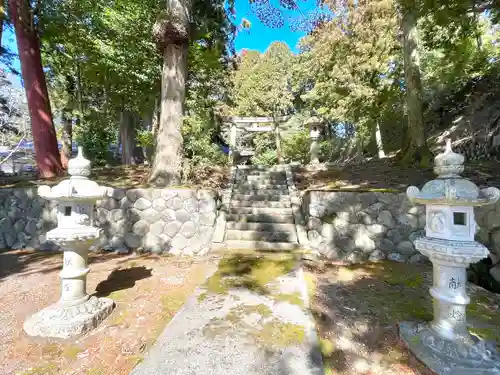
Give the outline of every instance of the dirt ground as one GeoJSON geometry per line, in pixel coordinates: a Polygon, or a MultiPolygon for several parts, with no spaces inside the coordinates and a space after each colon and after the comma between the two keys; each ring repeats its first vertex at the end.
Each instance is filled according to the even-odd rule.
{"type": "MultiPolygon", "coordinates": [[[[148,187],[147,180],[150,170],[149,166],[139,165],[134,166],[122,166],[93,168],[90,178],[100,184],[117,188],[143,188],[148,187]]],[[[197,168],[191,172],[191,176],[186,183],[191,188],[202,188],[219,189],[224,188],[228,181],[229,175],[229,168],[215,167],[211,167],[197,168]]],[[[4,178],[0,177],[0,188],[29,187],[35,186],[43,184],[53,185],[61,181],[64,177],[50,181],[43,180],[23,179],[15,177],[4,178]]]]}
{"type": "MultiPolygon", "coordinates": [[[[432,283],[432,270],[430,266],[415,266],[386,261],[353,266],[344,266],[329,264],[311,264],[306,268],[315,286],[312,292],[312,310],[315,317],[325,363],[325,375],[402,375],[419,374],[409,364],[407,352],[398,342],[397,323],[403,321],[428,321],[432,319],[432,300],[428,291],[432,283]]],[[[500,296],[489,292],[472,284],[468,284],[468,290],[471,300],[467,313],[471,332],[484,339],[500,342],[500,318],[498,311],[500,304],[500,296]]]]}
{"type": "MultiPolygon", "coordinates": [[[[432,168],[410,168],[397,165],[392,157],[385,159],[374,159],[358,164],[350,164],[345,166],[315,171],[304,168],[297,168],[294,174],[296,186],[300,190],[319,190],[324,189],[356,191],[405,191],[408,186],[412,185],[420,188],[427,182],[436,178],[432,168]]],[[[498,161],[488,161],[474,162],[466,161],[465,170],[462,176],[471,180],[479,186],[500,186],[500,171],[498,167],[498,161]]]]}
{"type": "Polygon", "coordinates": [[[112,298],[116,304],[114,311],[97,329],[79,339],[63,340],[34,339],[26,336],[22,328],[24,318],[56,301],[60,298],[59,272],[62,264],[62,253],[23,251],[0,251],[0,374],[45,375],[116,375],[127,374],[142,358],[143,353],[153,344],[156,338],[185,301],[204,280],[207,270],[216,262],[213,257],[194,260],[152,255],[119,255],[111,253],[91,254],[89,260],[91,271],[88,276],[87,293],[112,298]]]}

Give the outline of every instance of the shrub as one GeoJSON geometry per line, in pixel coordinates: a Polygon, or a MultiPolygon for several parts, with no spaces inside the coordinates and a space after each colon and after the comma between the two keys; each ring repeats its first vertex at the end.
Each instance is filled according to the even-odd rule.
{"type": "Polygon", "coordinates": [[[299,132],[292,135],[283,140],[282,149],[284,154],[284,158],[286,162],[298,162],[302,164],[307,164],[309,161],[310,139],[308,131],[304,129],[299,132]]]}
{"type": "Polygon", "coordinates": [[[113,126],[102,125],[101,120],[98,116],[95,116],[91,113],[88,117],[84,118],[84,121],[75,128],[75,139],[78,145],[83,147],[85,154],[85,156],[91,160],[93,166],[100,166],[104,165],[112,160],[112,154],[110,150],[110,145],[116,137],[113,126]]]}
{"type": "Polygon", "coordinates": [[[215,130],[213,125],[206,119],[196,116],[191,116],[185,118],[182,130],[184,141],[184,155],[190,162],[192,166],[206,165],[223,166],[228,164],[228,156],[221,151],[218,145],[214,144],[212,141],[212,136],[215,130]]]}

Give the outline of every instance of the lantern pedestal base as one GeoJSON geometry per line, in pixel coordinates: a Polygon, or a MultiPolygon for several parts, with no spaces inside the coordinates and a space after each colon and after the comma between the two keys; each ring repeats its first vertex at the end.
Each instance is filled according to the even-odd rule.
{"type": "Polygon", "coordinates": [[[26,320],[23,327],[25,332],[30,336],[34,336],[56,338],[60,338],[64,339],[85,334],[100,324],[112,311],[114,307],[113,300],[106,298],[98,298],[93,296],[83,303],[73,306],[62,306],[60,302],[54,304],[34,314],[26,320]]]}
{"type": "Polygon", "coordinates": [[[412,355],[429,369],[429,374],[433,374],[440,375],[444,374],[455,375],[500,375],[500,354],[497,352],[494,344],[481,340],[471,336],[476,342],[472,344],[468,344],[462,341],[452,341],[442,338],[433,331],[428,324],[409,322],[404,322],[399,325],[399,336],[412,355]]]}

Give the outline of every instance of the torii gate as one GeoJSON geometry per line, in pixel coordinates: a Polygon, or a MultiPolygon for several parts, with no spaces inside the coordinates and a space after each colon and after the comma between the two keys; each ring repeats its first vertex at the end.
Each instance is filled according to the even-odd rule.
{"type": "Polygon", "coordinates": [[[223,126],[228,132],[229,143],[230,149],[229,154],[233,164],[236,155],[243,157],[250,157],[254,155],[254,150],[244,150],[239,148],[238,139],[238,132],[245,132],[253,133],[260,132],[275,132],[276,138],[276,147],[278,164],[280,164],[282,160],[280,128],[280,125],[288,120],[291,116],[267,117],[223,117],[223,126]]]}

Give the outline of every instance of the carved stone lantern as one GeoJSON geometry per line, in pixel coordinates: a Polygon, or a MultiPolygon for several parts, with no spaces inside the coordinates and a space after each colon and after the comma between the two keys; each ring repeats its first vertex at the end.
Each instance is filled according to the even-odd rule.
{"type": "Polygon", "coordinates": [[[433,267],[433,285],[430,292],[434,302],[434,320],[428,324],[400,323],[400,336],[414,355],[436,374],[464,375],[479,374],[500,374],[500,357],[493,344],[480,340],[468,332],[466,318],[466,307],[470,301],[466,288],[466,268],[471,264],[489,256],[489,250],[483,245],[473,240],[478,228],[474,216],[474,207],[493,204],[500,198],[500,190],[492,187],[480,190],[474,183],[460,177],[463,170],[464,157],[451,151],[451,140],[447,139],[445,152],[435,158],[434,172],[438,175],[437,179],[426,183],[421,191],[412,185],[407,190],[407,196],[411,202],[426,205],[426,221],[425,236],[417,239],[415,244],[417,249],[431,260],[433,267]]]}
{"type": "Polygon", "coordinates": [[[311,117],[304,123],[309,128],[309,132],[311,140],[310,153],[310,164],[319,164],[319,143],[318,141],[321,135],[321,131],[324,126],[323,122],[317,117],[311,117]]]}
{"type": "Polygon", "coordinates": [[[106,194],[106,187],[100,186],[95,182],[88,179],[90,172],[90,163],[83,155],[82,148],[78,147],[78,157],[69,161],[68,165],[69,179],[64,180],[54,187],[40,186],[37,193],[45,199],[56,201],[58,205],[57,219],[58,227],[46,233],[46,239],[60,245],[64,251],[62,272],[60,272],[61,284],[61,297],[58,302],[36,313],[27,319],[24,324],[24,331],[31,336],[36,336],[60,338],[66,338],[83,334],[95,327],[110,314],[115,304],[111,299],[89,296],[86,291],[86,281],[89,270],[87,265],[89,246],[100,237],[100,229],[95,227],[94,207],[97,200],[102,199],[106,194]]]}

